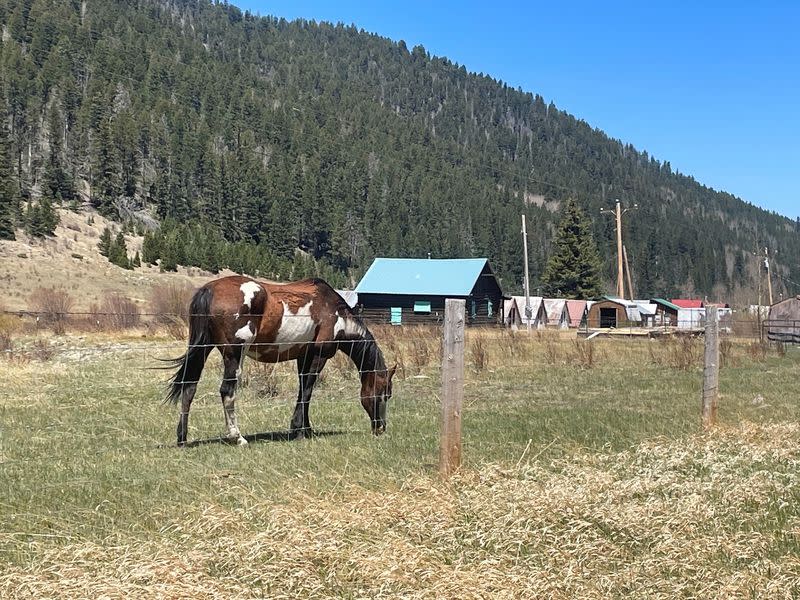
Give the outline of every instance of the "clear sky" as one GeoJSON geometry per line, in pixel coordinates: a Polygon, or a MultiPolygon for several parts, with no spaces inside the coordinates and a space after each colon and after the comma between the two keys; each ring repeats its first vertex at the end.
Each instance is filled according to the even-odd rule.
{"type": "Polygon", "coordinates": [[[409,48],[421,44],[430,52],[541,96],[613,137],[629,143],[708,186],[731,193],[747,201],[793,218],[800,216],[800,1],[677,1],[667,2],[595,0],[562,2],[533,0],[513,2],[437,1],[407,0],[403,2],[336,0],[234,0],[230,3],[263,15],[342,22],[396,40],[404,39],[409,48]]]}

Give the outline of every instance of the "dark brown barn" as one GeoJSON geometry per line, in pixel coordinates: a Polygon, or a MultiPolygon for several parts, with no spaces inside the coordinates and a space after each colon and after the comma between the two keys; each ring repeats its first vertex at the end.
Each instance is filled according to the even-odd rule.
{"type": "Polygon", "coordinates": [[[445,300],[449,298],[466,299],[466,316],[468,324],[501,324],[503,319],[503,295],[498,281],[489,264],[487,259],[414,259],[376,258],[356,288],[361,314],[368,320],[398,324],[442,322],[445,300]]]}

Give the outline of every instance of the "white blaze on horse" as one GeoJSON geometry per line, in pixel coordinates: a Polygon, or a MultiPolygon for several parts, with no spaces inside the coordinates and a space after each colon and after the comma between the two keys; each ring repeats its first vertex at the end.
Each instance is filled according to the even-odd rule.
{"type": "Polygon", "coordinates": [[[315,382],[326,362],[338,351],[345,353],[359,370],[361,381],[361,402],[371,421],[373,434],[379,435],[385,431],[387,423],[387,403],[392,394],[392,378],[397,366],[387,369],[381,352],[373,336],[334,289],[322,280],[312,279],[284,284],[260,282],[239,275],[210,281],[195,293],[190,303],[189,344],[185,355],[171,361],[178,368],[170,381],[168,400],[182,404],[177,429],[177,444],[182,447],[187,440],[189,410],[207,357],[216,348],[221,352],[225,372],[220,389],[228,441],[246,445],[238,426],[234,406],[235,389],[241,372],[241,365],[245,355],[261,362],[272,363],[296,359],[299,383],[297,402],[290,424],[290,437],[302,438],[312,434],[308,411],[315,382]]]}

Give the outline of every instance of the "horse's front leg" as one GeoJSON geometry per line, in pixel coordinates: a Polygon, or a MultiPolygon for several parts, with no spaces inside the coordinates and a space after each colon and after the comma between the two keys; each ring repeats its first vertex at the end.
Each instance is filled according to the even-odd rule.
{"type": "Polygon", "coordinates": [[[243,345],[238,345],[221,347],[224,365],[224,372],[220,392],[227,431],[226,436],[227,441],[241,445],[248,444],[239,431],[234,402],[236,386],[241,372],[240,369],[243,358],[243,345]]]}
{"type": "Polygon", "coordinates": [[[290,438],[295,439],[303,439],[312,435],[312,429],[309,417],[309,406],[313,389],[319,374],[326,363],[327,359],[319,355],[310,356],[306,355],[297,359],[299,387],[297,403],[290,424],[290,438]]]}

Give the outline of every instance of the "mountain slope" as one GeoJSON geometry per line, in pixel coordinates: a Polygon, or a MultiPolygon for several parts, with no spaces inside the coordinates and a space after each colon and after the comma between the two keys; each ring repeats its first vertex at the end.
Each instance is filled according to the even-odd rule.
{"type": "MultiPolygon", "coordinates": [[[[200,219],[228,241],[258,244],[271,258],[275,276],[290,276],[292,254],[298,246],[340,271],[361,272],[374,256],[489,256],[509,292],[520,285],[522,270],[518,216],[525,211],[529,221],[532,277],[537,280],[546,261],[557,207],[570,196],[592,215],[618,198],[641,207],[626,216],[626,242],[639,295],[694,293],[751,301],[759,267],[751,252],[763,244],[778,252],[776,271],[789,280],[799,280],[800,239],[794,222],[705,187],[648,156],[531,95],[414,48],[348,27],[255,17],[230,6],[190,0],[110,1],[0,0],[3,28],[1,61],[18,182],[26,195],[60,194],[57,182],[67,179],[104,214],[124,217],[149,213],[183,222],[200,219]]],[[[594,233],[611,280],[613,256],[613,220],[594,220],[594,233]]]]}

